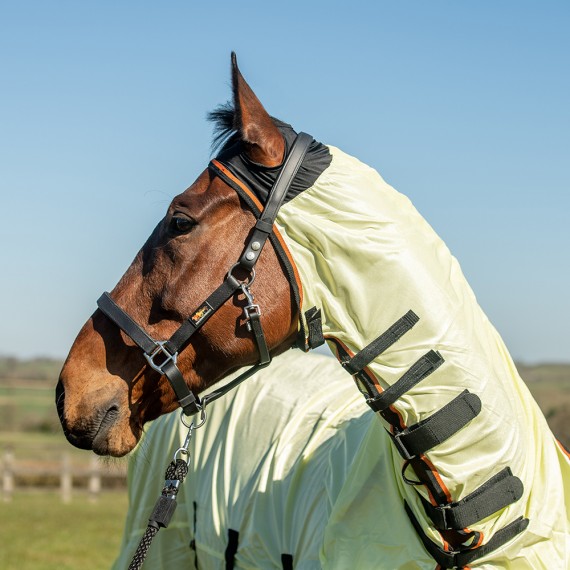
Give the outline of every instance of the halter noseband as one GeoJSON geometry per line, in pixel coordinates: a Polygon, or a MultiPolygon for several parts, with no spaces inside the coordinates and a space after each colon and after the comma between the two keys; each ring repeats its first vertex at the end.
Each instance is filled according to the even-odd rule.
{"type": "Polygon", "coordinates": [[[108,293],[104,292],[97,302],[99,309],[140,347],[150,367],[168,379],[176,395],[179,404],[186,415],[193,415],[201,411],[208,403],[217,399],[267,365],[272,361],[261,323],[259,306],[253,303],[253,297],[249,289],[255,277],[255,265],[266,242],[273,230],[273,225],[288,190],[300,167],[313,139],[307,133],[299,133],[294,142],[268,197],[266,204],[255,225],[253,231],[239,260],[231,267],[222,283],[179,327],[168,340],[157,341],[133,320],[131,316],[118,306],[108,293]],[[177,365],[178,352],[184,347],[194,333],[198,331],[221,306],[240,289],[244,294],[248,303],[244,310],[248,330],[253,333],[260,359],[258,363],[224,386],[199,399],[188,387],[177,365]],[[232,275],[237,266],[249,271],[251,277],[246,281],[240,281],[232,275]]]}

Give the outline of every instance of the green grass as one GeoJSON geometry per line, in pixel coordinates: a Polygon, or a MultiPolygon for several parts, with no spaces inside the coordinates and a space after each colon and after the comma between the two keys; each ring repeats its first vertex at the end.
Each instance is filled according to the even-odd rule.
{"type": "Polygon", "coordinates": [[[103,493],[96,504],[90,503],[85,495],[75,495],[71,504],[63,504],[56,493],[16,493],[10,503],[0,503],[0,568],[4,570],[91,570],[108,569],[118,554],[127,507],[127,496],[125,492],[103,493]]]}

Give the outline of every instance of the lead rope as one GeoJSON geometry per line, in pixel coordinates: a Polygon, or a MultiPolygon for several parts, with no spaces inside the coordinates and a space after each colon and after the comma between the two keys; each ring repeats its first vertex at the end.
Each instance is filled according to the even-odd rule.
{"type": "Polygon", "coordinates": [[[155,505],[146,529],[129,566],[127,570],[139,570],[143,565],[152,542],[159,530],[167,527],[177,506],[176,499],[179,489],[189,471],[188,462],[177,455],[181,454],[186,455],[190,460],[190,455],[188,450],[193,431],[203,426],[206,421],[205,409],[202,407],[200,423],[196,425],[192,422],[188,425],[184,419],[184,412],[181,413],[181,421],[188,430],[185,440],[181,447],[177,449],[172,460],[165,471],[165,481],[162,492],[155,505]]]}

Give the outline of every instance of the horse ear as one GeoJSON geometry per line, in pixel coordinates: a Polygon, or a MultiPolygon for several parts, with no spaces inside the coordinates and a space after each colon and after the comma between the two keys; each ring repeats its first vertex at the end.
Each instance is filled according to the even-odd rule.
{"type": "Polygon", "coordinates": [[[232,66],[232,83],[235,115],[234,120],[234,126],[240,133],[245,144],[247,156],[253,161],[268,166],[277,166],[281,164],[284,155],[285,145],[283,137],[258,99],[243,77],[238,67],[236,53],[232,52],[231,58],[232,66]]]}

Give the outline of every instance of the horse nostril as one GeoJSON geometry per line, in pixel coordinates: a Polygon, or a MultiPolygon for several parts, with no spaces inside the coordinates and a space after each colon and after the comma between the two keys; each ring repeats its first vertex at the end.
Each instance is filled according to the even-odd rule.
{"type": "Polygon", "coordinates": [[[61,380],[59,380],[56,387],[55,392],[55,399],[56,409],[61,423],[63,424],[65,396],[65,390],[63,384],[61,380]]]}
{"type": "Polygon", "coordinates": [[[119,415],[119,408],[118,404],[113,404],[108,408],[105,418],[110,417],[108,418],[116,419],[119,415]]]}
{"type": "Polygon", "coordinates": [[[107,431],[116,421],[120,415],[119,411],[120,409],[117,403],[112,403],[106,410],[101,413],[100,417],[100,421],[98,429],[98,433],[103,433],[107,431]]]}

